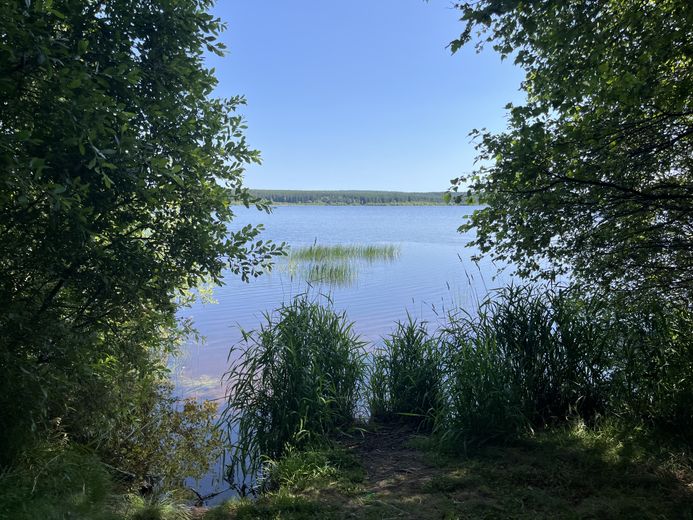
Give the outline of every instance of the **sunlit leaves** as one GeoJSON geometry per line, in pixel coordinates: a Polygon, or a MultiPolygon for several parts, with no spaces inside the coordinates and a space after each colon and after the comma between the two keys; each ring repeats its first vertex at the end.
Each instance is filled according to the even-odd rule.
{"type": "Polygon", "coordinates": [[[260,229],[249,226],[228,234],[234,203],[270,210],[242,186],[244,167],[261,159],[246,143],[240,109],[243,98],[216,99],[209,96],[218,81],[203,63],[204,52],[224,53],[217,37],[224,24],[209,13],[212,1],[110,1],[38,0],[4,3],[0,29],[0,367],[2,371],[0,441],[28,439],[29,424],[36,431],[45,430],[51,416],[79,417],[79,421],[66,421],[72,434],[89,440],[101,418],[108,423],[109,406],[127,405],[127,396],[88,413],[78,387],[118,386],[122,381],[98,362],[104,355],[118,359],[122,370],[146,375],[163,367],[162,354],[173,350],[176,324],[174,295],[209,280],[219,283],[227,270],[247,279],[265,271],[282,248],[270,243],[256,243],[260,229]],[[31,402],[14,416],[8,402],[31,402]],[[22,395],[28,386],[42,390],[33,399],[22,395]]]}
{"type": "Polygon", "coordinates": [[[489,1],[458,4],[466,27],[460,38],[452,45],[453,50],[473,40],[492,43],[498,52],[511,55],[527,74],[522,86],[528,97],[523,105],[509,107],[508,130],[498,134],[475,132],[482,167],[472,179],[456,179],[453,183],[483,194],[488,207],[475,213],[463,229],[477,228],[476,246],[498,258],[513,261],[521,275],[553,278],[570,273],[581,281],[629,294],[656,291],[688,302],[693,293],[693,75],[690,63],[693,20],[689,4],[679,0],[664,2],[565,2],[554,0],[524,3],[489,1]]]}

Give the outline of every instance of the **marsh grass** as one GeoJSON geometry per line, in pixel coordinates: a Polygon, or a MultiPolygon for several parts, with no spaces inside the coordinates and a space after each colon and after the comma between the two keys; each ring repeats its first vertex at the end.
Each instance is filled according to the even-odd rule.
{"type": "Polygon", "coordinates": [[[393,262],[399,257],[400,251],[399,246],[390,244],[386,245],[370,244],[366,245],[358,244],[317,245],[317,243],[310,246],[291,249],[283,267],[291,276],[298,275],[310,283],[321,283],[340,286],[348,286],[356,281],[360,267],[364,264],[372,264],[378,262],[393,262]]]}
{"type": "MultiPolygon", "coordinates": [[[[423,508],[436,517],[551,518],[670,518],[677,510],[693,516],[693,478],[690,436],[693,360],[691,316],[661,302],[636,309],[620,308],[607,298],[581,295],[555,288],[524,285],[495,290],[473,313],[451,313],[439,330],[430,333],[425,324],[410,319],[399,324],[364,364],[363,345],[353,334],[344,316],[301,297],[270,316],[259,332],[246,335],[247,350],[229,377],[230,398],[225,418],[239,434],[235,462],[259,471],[270,490],[254,502],[242,500],[211,512],[210,518],[366,518],[403,517],[422,518],[423,508]],[[334,450],[334,435],[355,421],[360,387],[366,387],[373,437],[356,450],[368,474],[334,450]],[[430,427],[430,434],[403,438],[402,431],[423,433],[430,427]],[[426,451],[426,463],[415,462],[416,451],[426,451]],[[378,475],[379,483],[368,482],[368,475],[378,475]]],[[[350,450],[358,445],[353,434],[340,436],[350,450]]]]}
{"type": "Polygon", "coordinates": [[[614,336],[605,316],[606,307],[601,300],[578,300],[562,292],[543,287],[526,285],[506,287],[493,293],[479,308],[475,315],[461,312],[450,315],[440,334],[442,347],[446,352],[446,402],[448,407],[437,424],[444,445],[464,448],[468,443],[477,444],[514,438],[525,432],[577,417],[590,422],[603,414],[609,401],[609,378],[613,348],[620,338],[614,336]]]}
{"type": "Polygon", "coordinates": [[[355,281],[357,276],[357,272],[354,265],[347,263],[338,262],[340,263],[312,263],[305,267],[303,275],[307,282],[314,283],[325,283],[338,285],[342,286],[349,285],[355,281]]]}
{"type": "Polygon", "coordinates": [[[432,428],[434,417],[439,414],[443,400],[442,391],[442,382],[441,357],[436,339],[429,335],[426,323],[418,322],[408,316],[407,321],[397,323],[394,332],[384,340],[384,346],[374,353],[369,364],[370,369],[368,389],[368,398],[371,417],[377,420],[396,420],[410,422],[425,429],[432,428]]]}
{"type": "Polygon", "coordinates": [[[539,429],[556,426],[578,419],[592,426],[607,417],[618,417],[630,423],[647,424],[685,438],[690,443],[693,439],[693,410],[689,405],[693,397],[693,320],[690,312],[670,306],[666,301],[646,302],[637,307],[624,307],[608,297],[533,285],[508,286],[492,293],[473,315],[462,312],[450,315],[440,334],[441,347],[445,352],[446,410],[435,424],[443,446],[463,450],[469,445],[505,441],[539,429]]]}
{"type": "Polygon", "coordinates": [[[385,245],[373,244],[352,244],[322,245],[314,244],[307,247],[302,247],[290,250],[289,258],[297,261],[308,262],[328,262],[357,260],[361,260],[369,262],[384,261],[391,261],[395,260],[399,257],[400,251],[398,246],[390,244],[385,245]]]}
{"type": "Polygon", "coordinates": [[[244,342],[232,350],[241,354],[227,374],[228,390],[228,404],[221,417],[229,435],[230,455],[229,476],[235,478],[247,475],[262,478],[263,460],[278,460],[290,448],[301,448],[322,442],[330,435],[349,427],[354,420],[364,368],[363,345],[344,314],[337,313],[328,305],[323,306],[302,295],[265,317],[266,321],[257,332],[244,333],[244,342]]]}

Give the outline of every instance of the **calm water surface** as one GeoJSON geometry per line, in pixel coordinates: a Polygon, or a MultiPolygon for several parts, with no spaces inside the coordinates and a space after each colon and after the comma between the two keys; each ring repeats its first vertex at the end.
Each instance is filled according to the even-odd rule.
{"type": "Polygon", "coordinates": [[[197,329],[205,338],[204,342],[188,342],[176,370],[176,382],[181,395],[214,398],[223,396],[222,376],[228,365],[229,348],[241,340],[240,328],[247,330],[256,329],[262,321],[264,312],[273,310],[296,295],[308,291],[313,295],[328,294],[338,311],[344,310],[362,338],[376,344],[393,329],[394,323],[407,315],[436,324],[448,309],[459,307],[473,309],[475,304],[488,290],[501,284],[508,276],[494,277],[498,269],[486,259],[477,266],[470,258],[476,251],[466,246],[472,236],[458,233],[457,229],[475,207],[449,206],[283,206],[268,214],[243,208],[239,211],[233,227],[240,227],[248,223],[265,225],[264,238],[294,246],[308,246],[316,242],[320,244],[394,244],[400,246],[400,257],[394,261],[360,265],[355,281],[345,288],[316,283],[311,287],[302,279],[291,275],[279,266],[270,273],[246,283],[229,274],[224,286],[213,290],[216,303],[197,303],[180,314],[192,318],[197,329]]]}
{"type": "MultiPolygon", "coordinates": [[[[204,342],[191,341],[185,346],[183,356],[177,359],[174,374],[179,395],[207,399],[220,399],[224,397],[223,376],[228,367],[229,349],[241,341],[240,329],[255,330],[263,321],[263,313],[272,311],[298,294],[307,292],[316,297],[327,293],[337,311],[345,311],[355,330],[372,345],[376,345],[393,330],[396,321],[406,319],[406,315],[429,322],[433,328],[444,319],[446,311],[457,308],[472,310],[488,291],[508,281],[508,275],[496,276],[497,268],[488,259],[476,264],[470,259],[477,251],[465,245],[473,236],[458,234],[457,229],[475,208],[455,206],[279,206],[269,215],[255,210],[239,209],[232,229],[249,223],[265,225],[263,238],[286,243],[292,247],[320,244],[394,244],[400,247],[400,257],[394,261],[361,265],[352,285],[338,287],[321,284],[312,286],[278,266],[269,274],[245,283],[233,275],[226,277],[224,286],[214,289],[215,304],[196,303],[180,314],[192,318],[196,328],[205,338],[204,342]]],[[[201,481],[187,483],[205,494],[225,488],[220,465],[201,481]]],[[[209,502],[215,503],[234,495],[228,491],[209,502]]]]}

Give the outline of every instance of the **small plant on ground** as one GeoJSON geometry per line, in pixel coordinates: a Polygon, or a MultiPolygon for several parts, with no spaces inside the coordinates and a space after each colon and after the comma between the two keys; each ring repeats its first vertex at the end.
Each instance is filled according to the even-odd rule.
{"type": "Polygon", "coordinates": [[[363,469],[354,455],[335,443],[325,443],[322,447],[299,450],[291,448],[278,460],[268,462],[266,467],[272,486],[256,500],[236,499],[211,509],[204,517],[205,520],[251,519],[265,518],[269,519],[282,518],[309,519],[343,518],[344,508],[348,499],[363,493],[362,483],[365,476],[363,469]]]}
{"type": "Polygon", "coordinates": [[[364,477],[363,471],[358,462],[353,455],[340,446],[330,443],[323,447],[308,449],[301,451],[293,449],[288,450],[282,458],[276,461],[270,461],[268,465],[268,471],[270,478],[275,486],[295,492],[305,490],[315,486],[322,487],[333,485],[343,490],[346,483],[352,484],[362,481],[364,477]]]}
{"type": "Polygon", "coordinates": [[[123,520],[191,520],[193,517],[190,508],[183,499],[179,498],[174,494],[169,492],[148,497],[137,494],[130,494],[122,496],[115,508],[119,512],[119,517],[123,520]]]}

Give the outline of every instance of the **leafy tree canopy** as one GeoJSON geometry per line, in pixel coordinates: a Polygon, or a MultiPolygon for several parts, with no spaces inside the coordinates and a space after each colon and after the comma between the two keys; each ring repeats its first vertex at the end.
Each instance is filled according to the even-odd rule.
{"type": "Polygon", "coordinates": [[[459,199],[464,186],[484,195],[487,207],[476,212],[463,229],[477,228],[476,246],[496,258],[513,262],[523,275],[551,278],[567,273],[595,287],[639,293],[652,291],[689,302],[693,296],[693,10],[687,0],[642,1],[638,0],[546,0],[527,2],[485,0],[458,4],[466,29],[451,45],[453,52],[474,39],[479,47],[489,42],[504,57],[511,56],[527,73],[522,86],[527,100],[520,106],[508,105],[509,119],[507,131],[496,134],[476,130],[481,168],[470,178],[453,180],[453,194],[459,199]]]}
{"type": "MultiPolygon", "coordinates": [[[[74,432],[78,426],[64,419],[72,414],[80,417],[80,433],[87,435],[84,398],[79,388],[90,388],[92,392],[130,371],[150,372],[161,367],[161,357],[176,341],[176,296],[208,279],[219,284],[226,268],[245,278],[260,274],[281,248],[255,239],[261,229],[249,226],[229,230],[234,202],[270,210],[242,186],[244,165],[259,161],[259,154],[246,145],[243,120],[236,112],[243,98],[217,99],[210,96],[216,84],[214,73],[203,64],[203,52],[224,53],[217,37],[224,24],[208,13],[212,0],[2,0],[0,28],[0,342],[1,398],[0,439],[10,443],[44,427],[49,419],[61,417],[63,426],[74,432]]],[[[109,414],[107,406],[93,412],[109,414]]]]}

